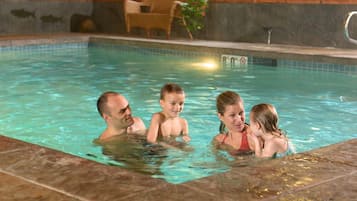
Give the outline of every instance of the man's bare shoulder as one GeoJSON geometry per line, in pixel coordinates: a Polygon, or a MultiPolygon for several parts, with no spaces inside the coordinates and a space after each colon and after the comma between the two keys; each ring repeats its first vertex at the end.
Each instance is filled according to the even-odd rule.
{"type": "Polygon", "coordinates": [[[93,144],[94,143],[98,145],[106,145],[119,142],[119,141],[123,141],[127,140],[127,135],[114,135],[109,137],[103,138],[98,138],[93,140],[93,144]]]}
{"type": "Polygon", "coordinates": [[[134,125],[133,123],[132,128],[130,134],[137,134],[142,135],[146,134],[146,128],[145,124],[141,118],[139,117],[133,117],[134,121],[134,125]]]}
{"type": "Polygon", "coordinates": [[[97,138],[98,141],[102,141],[113,136],[113,134],[107,129],[103,131],[101,135],[97,138]]]}

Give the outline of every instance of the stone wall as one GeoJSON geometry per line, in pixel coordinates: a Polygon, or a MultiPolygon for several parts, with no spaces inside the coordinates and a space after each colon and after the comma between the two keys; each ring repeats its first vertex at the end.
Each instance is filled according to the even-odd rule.
{"type": "Polygon", "coordinates": [[[0,35],[15,34],[29,34],[46,33],[71,32],[71,25],[75,16],[90,16],[92,13],[93,4],[91,0],[0,0],[0,35]]]}
{"type": "MultiPolygon", "coordinates": [[[[357,5],[307,4],[271,4],[219,3],[210,3],[206,18],[206,26],[204,38],[210,40],[219,40],[239,42],[267,43],[268,33],[266,28],[271,28],[271,44],[284,44],[301,45],[330,47],[357,48],[357,46],[350,43],[344,38],[344,21],[348,12],[353,11],[357,11],[357,5]]],[[[351,18],[350,27],[350,36],[357,39],[357,15],[351,18]]]]}
{"type": "Polygon", "coordinates": [[[98,1],[98,0],[93,2],[93,10],[92,17],[97,26],[97,32],[103,33],[116,34],[125,34],[126,32],[124,16],[123,9],[123,0],[98,1]]]}
{"type": "MultiPolygon", "coordinates": [[[[344,37],[344,21],[348,12],[357,10],[357,4],[332,4],[308,3],[304,4],[280,3],[242,3],[237,0],[210,0],[206,16],[205,29],[195,35],[196,39],[240,42],[267,43],[268,37],[268,29],[271,28],[271,44],[278,44],[304,45],[313,46],[349,48],[357,48],[357,46],[348,42],[344,37]]],[[[123,0],[0,0],[0,35],[15,34],[27,34],[69,32],[92,32],[121,35],[126,34],[123,12],[123,0]],[[84,28],[83,25],[84,21],[88,22],[84,28]]],[[[172,37],[188,38],[186,33],[178,22],[174,22],[172,30],[172,37]]],[[[357,15],[351,19],[350,36],[357,39],[357,15]]],[[[133,35],[145,37],[145,33],[138,30],[133,35]]],[[[160,38],[165,38],[163,34],[158,33],[160,38]]]]}

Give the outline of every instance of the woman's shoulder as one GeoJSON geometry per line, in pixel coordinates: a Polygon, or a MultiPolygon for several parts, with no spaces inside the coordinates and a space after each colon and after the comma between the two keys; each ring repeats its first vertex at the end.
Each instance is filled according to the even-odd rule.
{"type": "Polygon", "coordinates": [[[218,133],[220,134],[215,135],[212,139],[211,143],[215,146],[221,146],[222,144],[223,139],[224,141],[224,134],[218,133]]]}
{"type": "Polygon", "coordinates": [[[216,135],[213,139],[217,141],[222,142],[225,137],[225,134],[220,133],[216,135]]]}

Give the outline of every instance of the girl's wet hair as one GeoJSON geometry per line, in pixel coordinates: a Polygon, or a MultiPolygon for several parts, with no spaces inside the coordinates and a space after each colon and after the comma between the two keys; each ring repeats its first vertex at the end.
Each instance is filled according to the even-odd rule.
{"type": "Polygon", "coordinates": [[[278,127],[278,115],[276,110],[274,106],[270,104],[265,103],[261,103],[256,105],[252,107],[251,112],[251,121],[253,121],[261,125],[265,132],[277,132],[281,134],[283,134],[281,130],[278,127]]]}
{"type": "Polygon", "coordinates": [[[163,100],[164,100],[164,98],[165,94],[170,93],[184,93],[184,91],[178,84],[172,83],[168,83],[166,84],[161,88],[160,95],[160,99],[163,100]]]}
{"type": "MultiPolygon", "coordinates": [[[[225,91],[218,95],[216,99],[216,104],[217,112],[221,114],[222,116],[224,113],[227,105],[233,105],[240,102],[244,102],[243,101],[239,94],[235,92],[231,91],[225,91]]],[[[222,133],[226,133],[225,126],[223,123],[224,122],[221,122],[219,128],[219,132],[222,133]]]]}

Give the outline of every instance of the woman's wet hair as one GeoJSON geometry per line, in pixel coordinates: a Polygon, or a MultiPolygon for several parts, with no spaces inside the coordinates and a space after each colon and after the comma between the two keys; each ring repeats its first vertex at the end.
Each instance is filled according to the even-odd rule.
{"type": "MultiPolygon", "coordinates": [[[[243,101],[239,94],[233,91],[225,91],[218,95],[216,99],[216,104],[217,112],[221,114],[222,116],[224,113],[227,105],[233,105],[240,102],[244,102],[243,101]]],[[[225,126],[223,123],[224,122],[221,122],[219,128],[219,132],[222,133],[226,133],[225,126]]]]}

